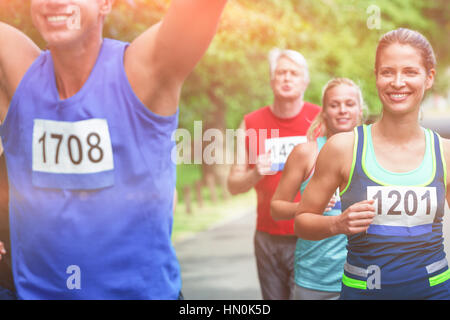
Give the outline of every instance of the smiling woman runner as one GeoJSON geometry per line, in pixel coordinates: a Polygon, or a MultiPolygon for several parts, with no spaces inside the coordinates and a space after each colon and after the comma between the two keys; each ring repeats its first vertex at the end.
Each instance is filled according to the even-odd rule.
{"type": "Polygon", "coordinates": [[[398,29],[384,34],[377,47],[375,68],[376,84],[383,109],[382,118],[372,125],[357,127],[353,132],[338,134],[332,137],[323,148],[317,160],[316,171],[304,193],[296,214],[295,223],[296,234],[303,239],[317,240],[340,234],[348,234],[348,252],[342,283],[341,299],[450,299],[450,273],[444,251],[442,229],[445,200],[449,200],[447,170],[450,157],[450,141],[439,137],[436,133],[420,127],[418,117],[424,92],[432,87],[435,74],[435,59],[432,47],[422,34],[408,29],[398,29]],[[321,215],[337,187],[341,189],[342,214],[338,216],[327,216],[321,215]]]}
{"type": "MultiPolygon", "coordinates": [[[[341,78],[331,79],[325,86],[322,95],[322,103],[323,107],[308,131],[308,138],[310,142],[296,146],[287,161],[279,184],[271,203],[271,214],[274,219],[278,220],[293,219],[298,204],[294,200],[299,188],[302,194],[314,172],[314,166],[317,155],[327,139],[337,133],[350,131],[361,122],[364,104],[360,88],[351,79],[341,78]],[[321,128],[321,136],[315,139],[316,128],[321,128]]],[[[343,234],[317,241],[298,239],[295,252],[295,279],[296,287],[294,293],[294,299],[301,300],[314,300],[337,299],[341,290],[341,281],[346,254],[347,239],[343,234]]],[[[341,213],[341,204],[337,196],[323,215],[335,216],[341,213]]]]}

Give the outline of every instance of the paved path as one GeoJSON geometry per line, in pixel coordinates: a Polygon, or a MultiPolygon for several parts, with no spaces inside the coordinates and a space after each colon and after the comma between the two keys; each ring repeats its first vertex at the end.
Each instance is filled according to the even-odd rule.
{"type": "Polygon", "coordinates": [[[257,300],[261,299],[254,255],[253,240],[256,218],[256,210],[249,210],[227,223],[213,228],[196,236],[174,245],[181,265],[183,284],[182,292],[186,299],[195,300],[199,299],[210,300],[257,300]]]}

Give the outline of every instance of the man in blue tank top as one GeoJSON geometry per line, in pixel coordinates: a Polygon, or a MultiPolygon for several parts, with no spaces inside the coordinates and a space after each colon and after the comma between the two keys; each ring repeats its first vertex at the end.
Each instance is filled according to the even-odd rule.
{"type": "Polygon", "coordinates": [[[41,52],[25,34],[0,22],[0,89],[9,102],[0,108],[1,125],[0,132],[4,147],[10,184],[10,213],[12,266],[18,297],[22,299],[178,299],[181,287],[180,270],[171,241],[173,194],[175,186],[175,166],[170,157],[173,146],[171,135],[177,126],[180,91],[184,81],[206,50],[214,34],[226,0],[199,0],[195,1],[173,0],[163,21],[147,30],[130,44],[102,38],[103,21],[112,8],[113,0],[77,1],[31,0],[31,14],[34,25],[47,43],[48,50],[41,52]]]}

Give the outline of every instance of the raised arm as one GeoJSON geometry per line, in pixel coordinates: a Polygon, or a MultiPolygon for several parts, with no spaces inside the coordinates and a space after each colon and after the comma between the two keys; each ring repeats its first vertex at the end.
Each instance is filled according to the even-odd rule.
{"type": "Polygon", "coordinates": [[[170,115],[176,112],[182,83],[194,68],[207,49],[216,31],[221,14],[227,0],[173,0],[167,13],[163,20],[146,31],[132,42],[125,55],[125,68],[134,91],[149,109],[160,115],[170,115]]]}
{"type": "Polygon", "coordinates": [[[0,116],[2,123],[6,115],[10,101],[16,89],[26,72],[33,62],[40,55],[40,49],[23,33],[15,28],[4,23],[0,22],[0,89],[3,95],[0,99],[5,100],[0,102],[0,116]]]}
{"type": "Polygon", "coordinates": [[[301,185],[313,167],[316,153],[315,142],[311,142],[309,143],[297,145],[292,151],[285,164],[281,178],[271,202],[271,215],[274,220],[289,220],[294,218],[298,203],[294,202],[296,196],[300,189],[301,185]]]}
{"type": "Polygon", "coordinates": [[[374,216],[373,201],[363,201],[352,205],[340,215],[336,216],[326,216],[322,215],[331,197],[338,187],[343,190],[347,182],[351,168],[353,144],[353,132],[336,134],[329,139],[322,149],[319,155],[316,163],[315,172],[304,192],[296,212],[295,223],[295,232],[298,237],[309,240],[319,240],[339,234],[350,234],[362,232],[366,230],[370,224],[374,216]]]}
{"type": "MultiPolygon", "coordinates": [[[[228,191],[233,195],[244,193],[248,191],[252,188],[261,180],[263,176],[259,174],[257,166],[251,168],[248,163],[248,153],[246,149],[244,139],[238,137],[237,142],[237,155],[243,153],[246,159],[236,159],[236,163],[232,165],[227,181],[228,191]],[[243,160],[242,162],[238,160],[243,160]]],[[[244,121],[242,121],[239,127],[239,134],[245,135],[246,126],[244,121]]]]}

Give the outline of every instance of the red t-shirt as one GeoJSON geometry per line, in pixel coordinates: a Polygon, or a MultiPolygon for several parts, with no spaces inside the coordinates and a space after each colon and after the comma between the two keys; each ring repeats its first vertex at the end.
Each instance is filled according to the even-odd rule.
{"type": "MultiPolygon", "coordinates": [[[[263,107],[244,116],[245,125],[247,130],[246,145],[249,156],[250,167],[253,168],[258,155],[266,153],[266,143],[271,152],[273,162],[280,162],[279,168],[284,167],[284,162],[295,144],[306,141],[306,134],[311,124],[316,116],[320,111],[320,107],[311,103],[305,102],[299,114],[291,118],[285,119],[276,117],[272,112],[269,106],[263,107]],[[278,137],[272,137],[272,133],[277,134],[271,129],[278,129],[278,137]],[[255,129],[250,131],[257,134],[249,134],[248,129],[255,129]]],[[[256,184],[255,188],[257,195],[257,221],[256,230],[275,235],[294,235],[294,220],[289,220],[275,221],[270,214],[270,203],[280,180],[282,171],[278,171],[275,175],[268,175],[264,177],[256,184]]],[[[299,192],[294,201],[300,201],[300,193],[299,192]]]]}

